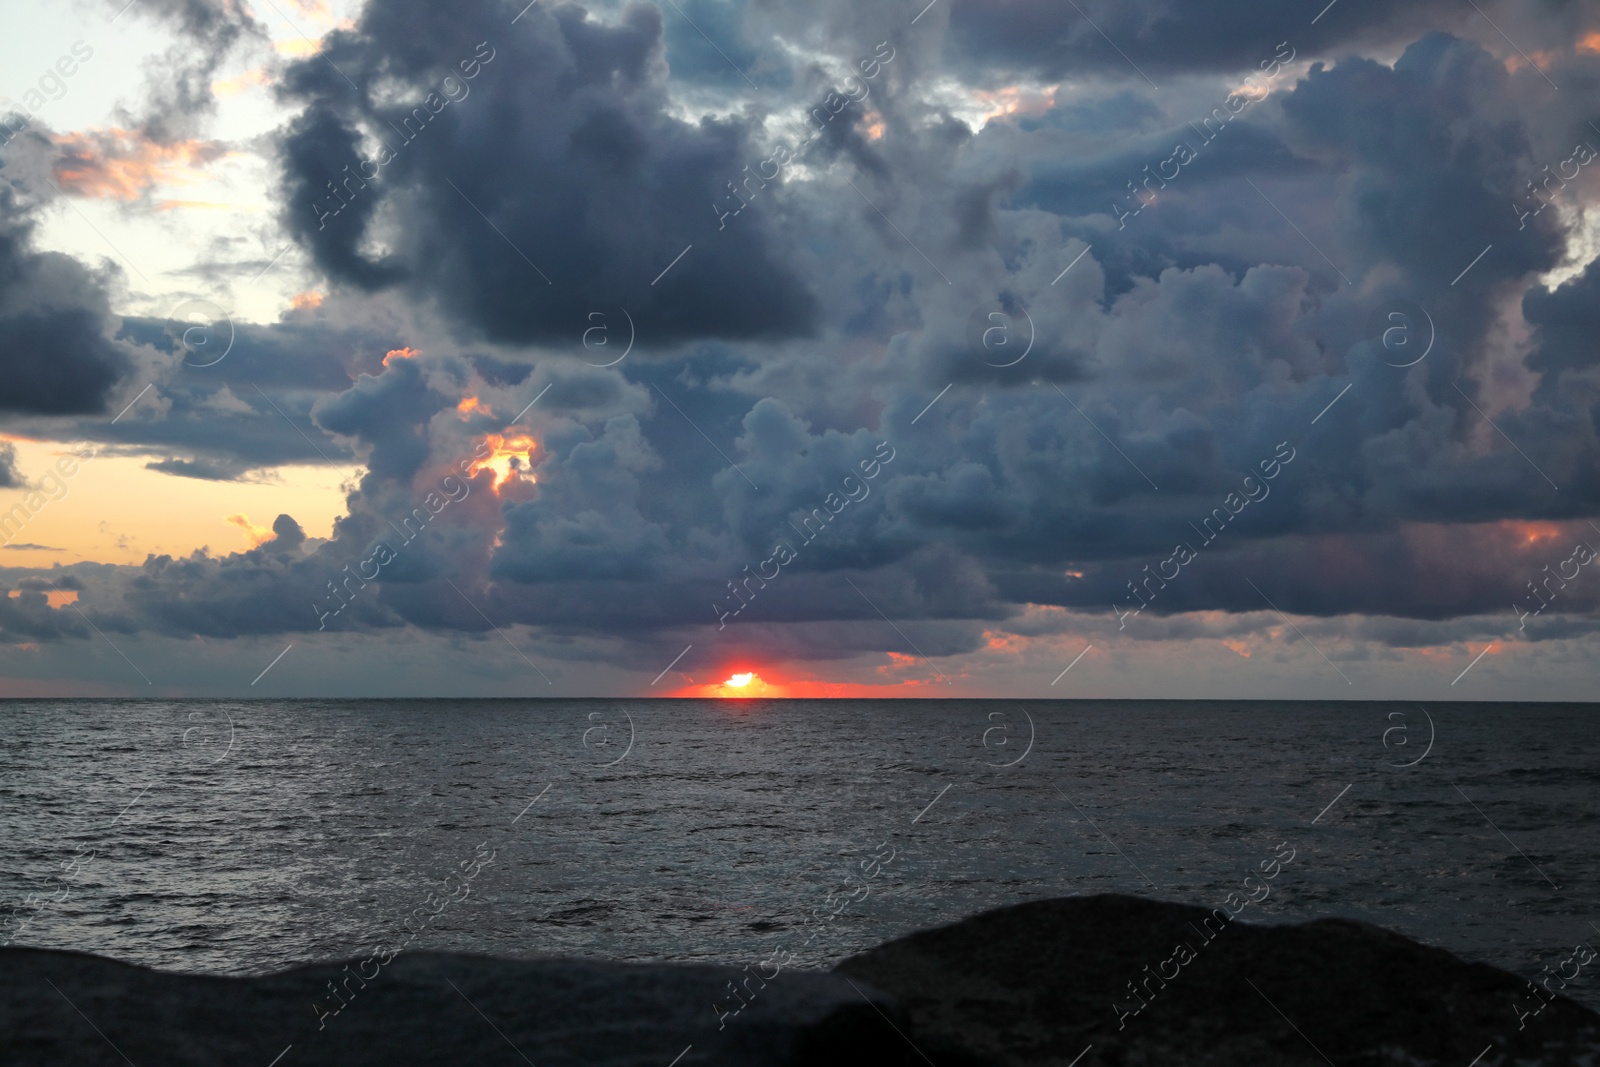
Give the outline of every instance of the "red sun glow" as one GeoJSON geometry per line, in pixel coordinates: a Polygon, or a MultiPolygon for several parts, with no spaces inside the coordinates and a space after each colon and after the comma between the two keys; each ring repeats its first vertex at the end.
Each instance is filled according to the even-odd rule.
{"type": "Polygon", "coordinates": [[[468,472],[469,476],[487,468],[494,473],[493,489],[497,492],[508,482],[514,479],[530,482],[537,482],[532,470],[532,453],[537,447],[535,440],[528,434],[515,434],[507,436],[496,433],[488,433],[484,439],[490,450],[487,455],[473,460],[468,472]]]}
{"type": "MultiPolygon", "coordinates": [[[[716,677],[725,669],[730,672],[723,680],[697,683],[687,672],[677,672],[686,684],[672,692],[648,694],[682,698],[733,700],[774,699],[925,698],[948,695],[949,680],[942,676],[926,677],[902,677],[880,682],[829,681],[806,673],[790,674],[783,664],[767,664],[767,677],[747,664],[736,662],[719,666],[716,677]]],[[[916,665],[912,657],[889,654],[896,670],[916,665]]]]}
{"type": "Polygon", "coordinates": [[[731,674],[726,680],[716,683],[689,686],[671,695],[706,698],[733,699],[745,699],[763,697],[782,697],[796,695],[791,693],[788,686],[766,682],[757,672],[751,670],[731,674]]]}
{"type": "Polygon", "coordinates": [[[805,698],[857,698],[916,697],[936,695],[935,686],[942,690],[943,685],[931,680],[907,679],[887,684],[869,684],[842,682],[829,682],[806,678],[770,681],[753,669],[733,673],[723,681],[706,684],[690,684],[668,695],[678,697],[733,700],[805,698]]]}

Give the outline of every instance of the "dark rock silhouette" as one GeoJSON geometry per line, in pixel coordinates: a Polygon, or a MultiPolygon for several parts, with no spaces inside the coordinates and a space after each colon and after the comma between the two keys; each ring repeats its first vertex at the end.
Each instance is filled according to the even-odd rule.
{"type": "MultiPolygon", "coordinates": [[[[1204,909],[1115,894],[1031,902],[993,911],[941,928],[914,934],[843,961],[835,972],[890,992],[910,1019],[909,1034],[935,1063],[951,1052],[995,1065],[1064,1065],[1133,1065],[1254,1067],[1258,1065],[1440,1065],[1449,1067],[1600,1065],[1600,1015],[1558,995],[1520,1028],[1518,1012],[1539,1005],[1525,980],[1486,964],[1472,963],[1374,926],[1338,918],[1277,927],[1223,921],[1204,909]]],[[[1593,981],[1600,968],[1597,960],[1578,979],[1593,981]]]]}
{"type": "Polygon", "coordinates": [[[363,982],[356,966],[318,965],[267,976],[238,978],[169,974],[78,953],[19,948],[0,949],[0,1066],[277,1067],[456,1065],[686,1067],[757,1065],[776,1067],[1002,1067],[1006,1065],[1379,1065],[1491,1067],[1600,1064],[1600,1016],[1565,998],[1535,999],[1522,979],[1364,924],[1332,919],[1291,926],[1224,925],[1203,909],[1119,895],[1041,901],[1009,907],[895,941],[847,960],[832,973],[783,971],[762,985],[748,968],[497,958],[422,952],[400,956],[363,982]],[[730,981],[749,1003],[734,1015],[730,981]],[[1544,1004],[1520,1029],[1516,1012],[1544,1004]],[[1180,941],[1192,946],[1186,962],[1174,963],[1180,941]]]}
{"type": "Polygon", "coordinates": [[[890,1006],[871,987],[822,972],[784,972],[755,992],[747,1008],[722,1021],[713,1005],[738,1006],[726,983],[747,980],[749,975],[729,967],[601,963],[558,959],[512,960],[421,951],[397,957],[365,986],[337,965],[310,966],[268,976],[241,978],[182,975],[155,971],[78,953],[9,948],[0,950],[0,1065],[22,1067],[200,1067],[501,1067],[601,1065],[645,1067],[689,1067],[840,1062],[840,1052],[859,1049],[879,1063],[901,1064],[908,1050],[877,1012],[890,1006]],[[312,1004],[335,1005],[330,980],[350,1001],[338,1014],[320,1019],[312,1004]]]}

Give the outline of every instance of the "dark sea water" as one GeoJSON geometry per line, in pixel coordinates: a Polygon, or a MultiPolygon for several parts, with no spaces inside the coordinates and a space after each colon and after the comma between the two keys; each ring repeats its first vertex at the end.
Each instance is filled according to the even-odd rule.
{"type": "MultiPolygon", "coordinates": [[[[1286,843],[1294,856],[1241,918],[1272,923],[1331,915],[1359,918],[1531,977],[1581,943],[1600,944],[1600,705],[1077,701],[24,701],[0,702],[0,909],[0,942],[75,949],[177,971],[247,974],[405,945],[498,954],[751,963],[784,946],[818,967],[885,940],[999,905],[1058,895],[1122,892],[1216,907],[1286,843]]],[[[1600,982],[1586,976],[1565,992],[1600,1008],[1600,982]]]]}

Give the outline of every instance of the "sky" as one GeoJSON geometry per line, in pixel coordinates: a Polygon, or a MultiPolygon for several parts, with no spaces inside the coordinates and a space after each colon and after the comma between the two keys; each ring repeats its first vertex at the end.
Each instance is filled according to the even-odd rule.
{"type": "Polygon", "coordinates": [[[341,0],[0,0],[0,669],[1,696],[666,696],[1590,700],[1600,616],[1600,0],[1068,0],[668,0],[652,2],[341,0]]]}

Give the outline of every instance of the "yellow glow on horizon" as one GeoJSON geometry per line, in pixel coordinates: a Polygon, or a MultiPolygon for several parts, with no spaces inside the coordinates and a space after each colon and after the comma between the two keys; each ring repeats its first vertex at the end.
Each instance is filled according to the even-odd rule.
{"type": "Polygon", "coordinates": [[[279,514],[290,514],[310,538],[331,537],[333,520],[347,513],[343,484],[360,475],[360,467],[331,468],[324,465],[291,465],[277,468],[262,482],[220,482],[173,476],[145,467],[160,455],[111,456],[103,452],[78,465],[72,476],[58,472],[56,462],[72,455],[67,444],[12,438],[18,470],[31,488],[0,489],[0,519],[33,497],[38,506],[20,527],[0,523],[0,544],[37,545],[41,548],[0,547],[0,566],[45,566],[89,562],[139,564],[150,554],[185,556],[204,546],[219,556],[251,548],[251,526],[268,528],[279,514]],[[244,524],[229,516],[249,516],[244,524]]]}
{"type": "Polygon", "coordinates": [[[754,672],[746,673],[732,675],[724,684],[730,687],[741,688],[748,686],[754,677],[754,672]]]}

